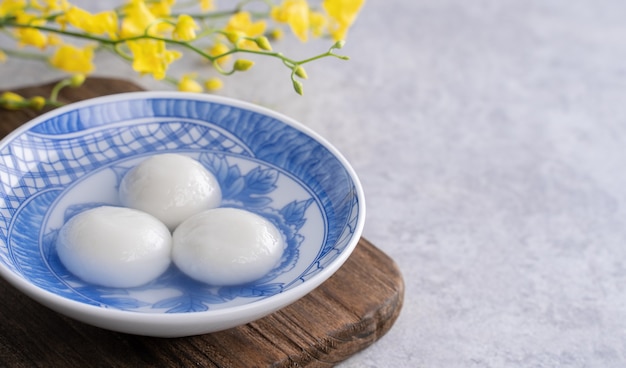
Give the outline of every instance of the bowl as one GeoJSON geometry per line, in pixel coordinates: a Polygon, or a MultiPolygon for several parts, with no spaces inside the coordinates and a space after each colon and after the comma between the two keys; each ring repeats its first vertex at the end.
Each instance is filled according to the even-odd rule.
{"type": "Polygon", "coordinates": [[[160,337],[182,337],[219,331],[254,321],[296,301],[324,282],[346,261],[360,239],[365,219],[365,205],[363,191],[356,174],[344,157],[326,140],[291,118],[253,104],[216,96],[176,92],[132,92],[96,98],[64,106],[34,119],[11,133],[0,142],[0,275],[16,288],[38,302],[64,315],[94,326],[124,333],[160,337]],[[223,195],[222,206],[242,208],[271,220],[283,233],[287,246],[278,265],[262,278],[252,283],[226,287],[206,284],[192,280],[173,266],[153,282],[136,288],[107,288],[86,283],[69,272],[59,260],[55,246],[58,231],[67,219],[83,210],[102,205],[120,205],[117,190],[124,172],[151,155],[168,152],[188,155],[201,163],[218,178],[223,195]]]}

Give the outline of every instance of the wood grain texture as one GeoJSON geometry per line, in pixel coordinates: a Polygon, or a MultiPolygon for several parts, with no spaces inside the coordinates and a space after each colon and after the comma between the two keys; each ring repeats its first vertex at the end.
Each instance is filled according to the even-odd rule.
{"type": "MultiPolygon", "coordinates": [[[[368,241],[362,238],[352,255],[336,273],[318,288],[293,304],[257,321],[221,332],[191,337],[167,339],[138,336],[114,332],[90,326],[63,316],[35,303],[0,278],[0,367],[48,367],[52,366],[75,367],[138,367],[193,366],[212,367],[330,367],[372,344],[387,332],[397,319],[403,304],[404,284],[401,273],[394,261],[368,241]]],[[[70,102],[113,93],[142,90],[137,86],[121,80],[91,78],[80,88],[63,90],[61,101],[70,102]]],[[[41,113],[28,110],[18,111],[0,110],[0,137],[4,136],[25,122],[41,113]]],[[[19,89],[23,96],[47,95],[53,84],[19,89]]]]}

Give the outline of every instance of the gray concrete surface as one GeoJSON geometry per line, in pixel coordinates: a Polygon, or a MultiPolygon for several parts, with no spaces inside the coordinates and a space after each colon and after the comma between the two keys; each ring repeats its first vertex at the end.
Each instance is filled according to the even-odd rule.
{"type": "MultiPolygon", "coordinates": [[[[530,0],[415,0],[368,1],[350,34],[344,51],[352,61],[324,60],[307,68],[309,76],[303,98],[293,94],[287,73],[278,63],[259,64],[244,76],[228,79],[226,88],[218,94],[258,103],[300,120],[336,145],[352,163],[364,184],[369,213],[364,236],[396,260],[406,280],[406,304],[394,328],[376,344],[340,365],[344,367],[626,367],[626,2],[615,0],[588,1],[530,0]]],[[[0,67],[0,88],[30,84],[57,77],[40,64],[9,61],[0,67]]],[[[168,89],[165,85],[135,76],[126,65],[102,54],[97,75],[131,78],[149,89],[168,89]]],[[[304,47],[289,39],[275,46],[295,54],[325,48],[327,44],[314,42],[304,47]]],[[[198,64],[180,62],[175,70],[198,70],[198,64]]]]}

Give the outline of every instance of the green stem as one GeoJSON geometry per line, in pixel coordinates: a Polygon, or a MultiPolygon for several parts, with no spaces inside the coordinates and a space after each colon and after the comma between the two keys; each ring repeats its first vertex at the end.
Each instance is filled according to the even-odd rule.
{"type": "MultiPolygon", "coordinates": [[[[231,10],[226,10],[203,13],[192,13],[186,12],[184,13],[172,12],[171,16],[174,17],[184,14],[188,15],[195,19],[200,20],[218,19],[231,16],[238,13],[242,11],[245,6],[251,3],[258,2],[263,2],[270,10],[273,5],[271,1],[267,0],[245,0],[240,2],[231,10]]],[[[266,12],[250,12],[253,16],[260,17],[266,17],[268,13],[266,12]]],[[[198,4],[192,1],[189,5],[181,4],[176,8],[181,9],[190,6],[198,4]]]]}
{"type": "Polygon", "coordinates": [[[34,53],[10,49],[0,48],[0,51],[4,52],[6,55],[20,58],[41,61],[47,61],[47,56],[45,55],[34,53]]]}
{"type": "MultiPolygon", "coordinates": [[[[14,101],[0,98],[0,107],[7,109],[14,109],[12,110],[27,108],[34,108],[33,102],[31,100],[25,99],[22,101],[14,101]]],[[[59,107],[63,105],[62,103],[48,99],[46,98],[44,106],[59,107]]],[[[37,108],[44,107],[42,106],[38,106],[37,108]]]]}
{"type": "Polygon", "coordinates": [[[70,85],[71,81],[68,79],[64,79],[56,84],[51,91],[49,100],[56,103],[58,100],[58,95],[61,90],[65,87],[70,85]]]}
{"type": "Polygon", "coordinates": [[[84,39],[106,44],[112,44],[119,43],[119,40],[114,40],[89,34],[69,31],[57,28],[28,24],[24,24],[8,22],[0,22],[0,28],[8,27],[23,28],[28,28],[41,31],[54,33],[75,38],[84,39]]]}
{"type": "MultiPolygon", "coordinates": [[[[298,93],[302,93],[301,83],[295,79],[295,69],[299,66],[327,57],[334,57],[347,61],[348,56],[337,55],[332,52],[336,49],[341,48],[342,44],[336,43],[324,53],[300,60],[295,60],[277,52],[259,49],[247,49],[238,47],[235,40],[233,48],[222,54],[212,56],[191,42],[177,40],[154,35],[148,33],[152,25],[148,27],[143,34],[124,38],[113,39],[81,32],[70,31],[53,27],[14,23],[12,18],[0,18],[0,30],[4,30],[6,27],[27,28],[53,33],[74,38],[98,42],[101,47],[109,49],[127,61],[133,61],[133,56],[121,48],[126,42],[146,39],[160,41],[186,49],[212,62],[217,71],[223,75],[233,74],[236,70],[224,71],[217,62],[219,58],[237,53],[253,54],[272,57],[280,59],[285,66],[291,70],[291,78],[293,83],[298,85],[296,89],[298,93]]],[[[55,103],[60,90],[69,84],[65,80],[54,86],[50,100],[55,103]]],[[[256,1],[262,1],[271,6],[268,0],[246,0],[240,2],[235,10],[229,12],[236,12],[249,3],[256,1]]],[[[220,30],[212,30],[212,33],[228,36],[227,32],[220,30]]],[[[29,57],[42,60],[46,60],[45,56],[37,56],[33,54],[29,57]]],[[[165,79],[170,83],[176,83],[175,79],[169,77],[165,79]]],[[[245,40],[256,41],[254,37],[241,37],[245,40]]],[[[7,50],[7,54],[11,55],[14,51],[7,50]]]]}
{"type": "Polygon", "coordinates": [[[239,12],[241,10],[237,9],[206,13],[172,13],[171,16],[173,17],[177,17],[184,14],[188,15],[195,19],[199,20],[203,20],[216,19],[231,16],[239,12]]]}
{"type": "Polygon", "coordinates": [[[63,106],[63,103],[57,102],[59,101],[46,100],[46,106],[59,107],[63,106]]]}
{"type": "Polygon", "coordinates": [[[164,81],[169,83],[174,86],[177,86],[178,84],[178,80],[175,78],[168,75],[166,75],[163,80],[164,81]]]}
{"type": "Polygon", "coordinates": [[[269,56],[278,58],[285,62],[293,65],[300,64],[305,64],[315,60],[330,56],[336,57],[342,59],[346,59],[346,56],[337,55],[332,52],[333,48],[324,53],[305,59],[297,61],[287,57],[278,52],[259,50],[244,49],[236,47],[228,52],[216,57],[212,56],[190,43],[185,41],[180,41],[163,37],[155,36],[145,33],[141,35],[117,39],[113,40],[108,38],[96,36],[89,34],[64,30],[45,26],[27,25],[14,23],[2,24],[0,22],[0,27],[4,26],[36,29],[42,31],[56,33],[62,35],[83,39],[94,41],[107,45],[113,45],[117,52],[117,45],[122,44],[128,41],[134,41],[142,39],[149,39],[161,41],[188,49],[213,62],[216,58],[239,52],[269,56]]]}

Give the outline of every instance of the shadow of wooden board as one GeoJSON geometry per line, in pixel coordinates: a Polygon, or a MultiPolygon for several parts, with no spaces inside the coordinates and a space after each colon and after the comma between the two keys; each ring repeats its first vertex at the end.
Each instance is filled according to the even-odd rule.
{"type": "MultiPolygon", "coordinates": [[[[330,367],[371,345],[386,333],[396,321],[403,304],[404,284],[401,274],[393,259],[362,237],[355,250],[343,266],[322,285],[295,303],[257,321],[224,331],[191,337],[167,339],[132,335],[114,332],[87,325],[63,316],[40,305],[19,292],[5,281],[0,280],[0,366],[13,367],[53,366],[74,367],[155,367],[178,366],[233,367],[330,367]]],[[[124,80],[90,78],[80,88],[64,88],[59,99],[67,103],[109,94],[142,90],[137,86],[124,80]]],[[[45,111],[22,110],[16,111],[0,110],[0,137],[4,137],[14,129],[45,111]]],[[[38,95],[47,96],[54,83],[13,90],[27,97],[38,95]]]]}

